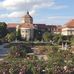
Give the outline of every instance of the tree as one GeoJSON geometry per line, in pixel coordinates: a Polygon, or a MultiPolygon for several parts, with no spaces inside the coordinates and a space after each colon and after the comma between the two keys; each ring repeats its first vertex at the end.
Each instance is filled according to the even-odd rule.
{"type": "Polygon", "coordinates": [[[16,36],[17,40],[20,40],[21,39],[21,35],[20,30],[19,28],[17,32],[16,30],[16,36]]]}
{"type": "Polygon", "coordinates": [[[2,37],[6,36],[7,32],[7,24],[4,22],[0,22],[0,38],[4,38],[2,37]]]}
{"type": "Polygon", "coordinates": [[[53,39],[55,43],[56,43],[60,44],[63,40],[63,36],[60,34],[56,34],[58,35],[54,35],[53,39]]]}
{"type": "Polygon", "coordinates": [[[43,40],[48,42],[48,41],[52,39],[52,35],[48,32],[44,32],[43,36],[43,40]]]}
{"type": "Polygon", "coordinates": [[[41,41],[42,39],[42,31],[40,30],[36,30],[35,28],[34,33],[35,40],[37,40],[41,41]]]}
{"type": "Polygon", "coordinates": [[[32,53],[32,50],[28,47],[24,45],[20,44],[11,45],[13,44],[11,44],[10,48],[9,46],[10,50],[8,52],[9,55],[7,57],[11,59],[12,58],[25,58],[27,53],[32,53]]]}
{"type": "Polygon", "coordinates": [[[17,45],[18,46],[13,46],[10,48],[9,55],[11,57],[16,58],[20,57],[19,58],[21,57],[22,58],[26,56],[26,49],[21,47],[19,44],[19,46],[17,45]]]}
{"type": "Polygon", "coordinates": [[[71,44],[74,44],[74,36],[71,36],[70,39],[71,44]]]}
{"type": "Polygon", "coordinates": [[[7,41],[10,42],[14,40],[15,40],[16,36],[15,37],[15,33],[11,32],[13,33],[8,33],[5,38],[6,38],[7,41]]]}

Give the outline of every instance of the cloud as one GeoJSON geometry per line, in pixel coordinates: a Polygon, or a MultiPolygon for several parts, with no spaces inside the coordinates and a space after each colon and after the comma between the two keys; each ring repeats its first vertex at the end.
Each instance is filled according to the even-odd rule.
{"type": "Polygon", "coordinates": [[[7,14],[2,14],[1,13],[0,18],[5,18],[9,15],[7,14]]]}
{"type": "Polygon", "coordinates": [[[7,18],[11,18],[11,17],[19,17],[25,14],[26,11],[29,10],[31,15],[35,15],[35,13],[36,13],[37,9],[40,9],[40,8],[45,8],[45,7],[47,8],[47,7],[50,7],[53,6],[55,4],[53,0],[4,0],[0,2],[0,9],[6,9],[8,13],[2,14],[0,15],[0,18],[5,18],[6,16],[7,18]],[[9,13],[9,14],[8,14],[9,13]]]}
{"type": "MultiPolygon", "coordinates": [[[[15,12],[11,12],[10,14],[6,13],[8,14],[2,14],[1,13],[0,18],[20,18],[25,14],[27,14],[25,12],[21,11],[13,11],[15,12]]],[[[32,17],[35,13],[35,11],[33,9],[31,12],[30,10],[30,15],[32,15],[32,17]]]]}
{"type": "Polygon", "coordinates": [[[36,12],[37,11],[33,10],[31,12],[30,10],[30,15],[33,16],[34,16],[36,12]]]}
{"type": "Polygon", "coordinates": [[[52,0],[5,0],[0,3],[0,7],[4,7],[3,8],[16,10],[17,9],[24,9],[22,8],[26,9],[30,9],[29,10],[37,6],[38,7],[48,7],[52,5],[53,5],[54,1],[52,0]]]}
{"type": "MultiPolygon", "coordinates": [[[[2,8],[7,10],[7,13],[1,14],[0,13],[0,18],[7,18],[5,17],[10,18],[19,17],[23,16],[26,12],[28,9],[30,12],[30,13],[32,16],[36,14],[36,11],[41,9],[41,8],[45,9],[43,8],[49,8],[58,9],[67,7],[64,5],[57,5],[54,0],[4,0],[0,2],[0,9],[2,9],[2,8]]],[[[59,18],[59,17],[60,16],[56,17],[59,18]]],[[[54,18],[53,16],[52,18],[54,18]]],[[[50,17],[49,16],[49,18],[50,18],[50,17]]]]}
{"type": "Polygon", "coordinates": [[[74,16],[64,16],[60,15],[56,15],[54,16],[50,16],[46,19],[48,20],[44,20],[47,21],[47,24],[50,24],[48,23],[53,24],[57,24],[62,25],[71,20],[72,19],[74,19],[74,16]]]}
{"type": "Polygon", "coordinates": [[[74,18],[74,16],[50,16],[49,18],[48,16],[49,23],[53,24],[57,24],[57,23],[61,25],[68,21],[69,21],[74,18]]]}
{"type": "MultiPolygon", "coordinates": [[[[21,12],[15,11],[17,12],[12,12],[12,13],[8,15],[8,17],[13,18],[22,17],[25,13],[26,15],[26,13],[22,11],[21,12]]],[[[32,17],[35,13],[35,11],[33,10],[29,12],[31,16],[32,14],[32,17]]]]}
{"type": "Polygon", "coordinates": [[[56,19],[54,20],[59,19],[72,19],[74,17],[72,16],[50,16],[47,18],[53,20],[56,19]]]}
{"type": "Polygon", "coordinates": [[[48,3],[43,3],[34,5],[33,8],[34,9],[45,8],[53,6],[55,3],[56,2],[46,2],[48,3]]]}
{"type": "Polygon", "coordinates": [[[55,5],[51,8],[54,9],[61,9],[68,8],[68,6],[66,5],[55,5]]]}
{"type": "Polygon", "coordinates": [[[15,12],[17,11],[10,13],[11,14],[5,13],[7,14],[2,14],[1,13],[0,18],[15,18],[20,17],[24,15],[24,12],[15,12]]]}
{"type": "Polygon", "coordinates": [[[20,17],[24,15],[24,12],[15,12],[17,11],[11,13],[6,17],[15,18],[20,17]]]}

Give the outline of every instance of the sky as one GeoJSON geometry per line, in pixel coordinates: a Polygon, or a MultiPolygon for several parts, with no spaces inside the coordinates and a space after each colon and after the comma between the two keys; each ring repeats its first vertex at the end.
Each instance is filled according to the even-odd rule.
{"type": "Polygon", "coordinates": [[[27,11],[29,11],[31,16],[33,17],[34,23],[41,23],[49,25],[56,25],[54,24],[58,25],[62,25],[66,23],[72,19],[74,19],[74,0],[0,0],[0,22],[13,23],[21,23],[22,19],[21,17],[25,15],[27,11]]]}

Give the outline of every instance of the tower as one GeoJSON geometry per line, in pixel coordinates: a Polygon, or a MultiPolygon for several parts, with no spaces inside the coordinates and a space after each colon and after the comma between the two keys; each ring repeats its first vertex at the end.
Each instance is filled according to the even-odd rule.
{"type": "Polygon", "coordinates": [[[21,36],[21,38],[27,40],[27,41],[32,40],[33,40],[34,32],[34,31],[33,18],[31,17],[28,11],[27,11],[26,15],[23,17],[24,21],[20,26],[21,36]]]}
{"type": "Polygon", "coordinates": [[[26,15],[22,18],[24,18],[24,23],[34,24],[33,23],[33,19],[30,15],[28,11],[27,11],[26,15]]]}

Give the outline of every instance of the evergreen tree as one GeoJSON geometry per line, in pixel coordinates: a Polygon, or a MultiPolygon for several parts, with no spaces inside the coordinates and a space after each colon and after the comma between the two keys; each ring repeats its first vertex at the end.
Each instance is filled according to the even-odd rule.
{"type": "Polygon", "coordinates": [[[0,38],[4,38],[2,37],[6,36],[7,32],[7,24],[4,22],[0,22],[0,38]]]}

